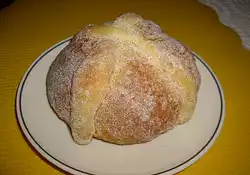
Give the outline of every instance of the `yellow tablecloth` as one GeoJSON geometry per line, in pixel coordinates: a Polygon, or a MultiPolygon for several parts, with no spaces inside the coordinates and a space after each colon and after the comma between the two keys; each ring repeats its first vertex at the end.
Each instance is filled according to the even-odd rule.
{"type": "Polygon", "coordinates": [[[210,65],[217,75],[223,87],[226,101],[226,117],[223,129],[219,137],[212,148],[195,164],[180,173],[182,175],[208,174],[219,175],[223,174],[232,175],[245,175],[250,173],[250,130],[249,126],[250,120],[250,97],[249,93],[250,87],[250,51],[245,50],[242,46],[239,38],[235,32],[220,23],[215,12],[209,8],[193,0],[186,1],[182,0],[176,1],[159,0],[149,1],[128,0],[120,1],[114,1],[109,0],[101,1],[78,1],[56,0],[52,1],[40,0],[16,0],[12,5],[0,11],[0,127],[0,174],[37,174],[41,175],[48,174],[60,174],[62,173],[46,163],[32,151],[22,136],[18,127],[15,116],[14,103],[16,89],[20,79],[30,64],[46,49],[56,43],[72,35],[85,26],[90,23],[101,23],[105,21],[113,20],[117,15],[127,12],[135,12],[141,15],[145,18],[153,20],[158,24],[170,35],[178,39],[187,45],[199,55],[210,65]]]}

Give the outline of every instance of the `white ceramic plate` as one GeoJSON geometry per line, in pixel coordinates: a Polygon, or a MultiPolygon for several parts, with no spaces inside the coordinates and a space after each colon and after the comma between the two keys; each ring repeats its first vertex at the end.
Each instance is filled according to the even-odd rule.
{"type": "Polygon", "coordinates": [[[201,58],[197,56],[197,63],[202,79],[197,105],[192,119],[187,123],[179,126],[168,132],[147,143],[127,146],[120,146],[100,141],[94,139],[89,145],[83,146],[78,145],[73,141],[65,123],[59,120],[48,104],[45,84],[47,72],[50,65],[60,51],[68,44],[70,39],[66,39],[47,50],[30,66],[20,83],[17,93],[16,100],[16,110],[18,122],[23,133],[32,146],[45,158],[53,164],[67,172],[75,174],[120,175],[173,174],[178,172],[189,166],[202,157],[205,153],[212,145],[218,136],[222,126],[224,118],[225,104],[221,87],[215,75],[209,67],[201,58]]]}

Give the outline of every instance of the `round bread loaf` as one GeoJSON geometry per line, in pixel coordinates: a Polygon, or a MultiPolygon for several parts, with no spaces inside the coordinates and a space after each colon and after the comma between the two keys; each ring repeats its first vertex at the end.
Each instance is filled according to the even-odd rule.
{"type": "Polygon", "coordinates": [[[201,80],[192,51],[178,41],[170,37],[162,31],[160,27],[151,21],[145,20],[140,16],[133,13],[128,13],[118,17],[115,21],[106,23],[102,25],[89,25],[75,35],[70,42],[59,54],[54,61],[49,69],[46,82],[48,99],[51,106],[61,120],[62,119],[70,128],[74,141],[79,144],[88,144],[94,138],[117,144],[131,144],[147,142],[178,125],[186,122],[192,117],[195,107],[197,99],[197,95],[201,80]]]}

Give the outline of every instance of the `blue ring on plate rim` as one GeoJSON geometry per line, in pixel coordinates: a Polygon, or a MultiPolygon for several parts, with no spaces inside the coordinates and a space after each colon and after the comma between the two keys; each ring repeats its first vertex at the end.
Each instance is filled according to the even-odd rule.
{"type": "MultiPolygon", "coordinates": [[[[57,47],[71,40],[71,38],[69,38],[55,45],[49,49],[44,53],[40,57],[38,60],[36,60],[30,68],[25,77],[21,86],[21,87],[19,95],[19,106],[21,118],[24,126],[27,132],[31,138],[41,150],[45,153],[50,157],[61,164],[75,171],[76,171],[90,175],[97,175],[92,173],[91,173],[80,170],[70,166],[66,164],[54,157],[43,148],[35,139],[30,132],[27,126],[26,125],[24,118],[23,119],[21,100],[24,85],[29,75],[32,70],[41,59],[50,52],[57,47]]],[[[205,149],[215,136],[218,130],[222,120],[223,114],[223,108],[224,110],[223,102],[223,98],[221,89],[219,84],[214,74],[210,69],[205,62],[194,53],[195,57],[205,66],[210,73],[216,83],[220,97],[221,106],[220,117],[218,123],[214,132],[211,137],[205,145],[194,155],[187,160],[180,164],[168,169],[167,170],[152,174],[150,175],[159,175],[173,170],[185,164],[190,161],[194,158],[205,149]]],[[[60,169],[67,172],[67,171],[63,169],[57,165],[53,163],[48,160],[51,163],[60,169]]],[[[43,157],[44,157],[39,151],[38,153],[43,157]]],[[[17,97],[16,99],[16,106],[17,104],[17,97]]],[[[19,122],[19,120],[17,117],[17,121],[19,122]]]]}

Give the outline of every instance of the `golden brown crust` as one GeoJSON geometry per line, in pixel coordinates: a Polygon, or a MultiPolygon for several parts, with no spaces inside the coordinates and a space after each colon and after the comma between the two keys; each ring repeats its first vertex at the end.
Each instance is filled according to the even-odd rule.
{"type": "Polygon", "coordinates": [[[167,89],[164,82],[157,77],[154,72],[154,68],[150,65],[143,64],[142,62],[136,61],[135,62],[131,62],[127,65],[125,74],[123,79],[114,80],[109,91],[98,110],[95,116],[95,128],[96,130],[95,137],[106,140],[106,141],[121,144],[128,144],[146,142],[151,140],[160,134],[171,128],[175,125],[180,107],[179,102],[175,102],[171,90],[167,89]]]}
{"type": "Polygon", "coordinates": [[[197,99],[197,94],[200,84],[200,76],[192,52],[178,41],[168,36],[155,24],[151,21],[145,20],[138,15],[131,13],[119,16],[115,21],[102,25],[90,25],[75,35],[68,46],[60,53],[50,68],[47,78],[47,89],[49,102],[60,118],[64,120],[70,127],[74,140],[80,144],[86,144],[90,142],[93,137],[110,142],[118,144],[129,144],[147,142],[177,125],[185,122],[189,120],[193,113],[197,99]]]}

